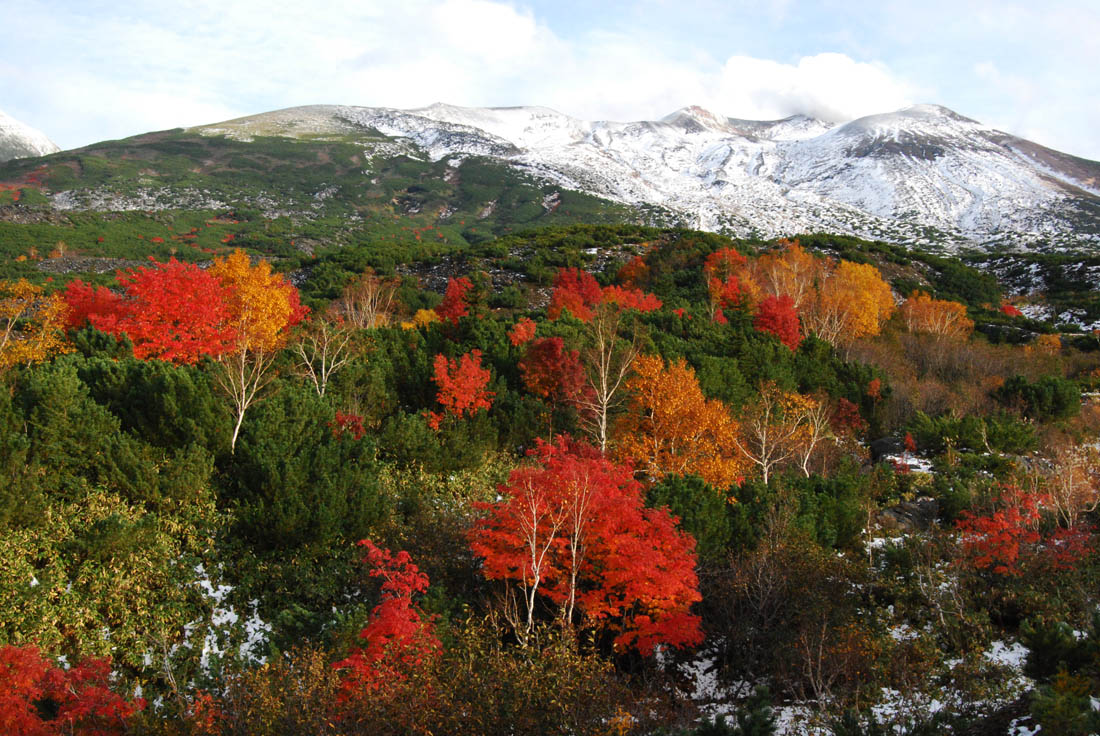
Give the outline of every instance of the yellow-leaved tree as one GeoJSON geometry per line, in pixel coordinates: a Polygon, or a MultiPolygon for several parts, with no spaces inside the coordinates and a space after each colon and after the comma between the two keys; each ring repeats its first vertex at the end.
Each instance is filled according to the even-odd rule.
{"type": "Polygon", "coordinates": [[[893,314],[896,305],[890,288],[874,266],[841,260],[838,264],[831,261],[825,261],[816,290],[811,299],[806,300],[800,315],[804,331],[836,345],[849,345],[857,339],[878,335],[885,321],[893,314]]]}
{"type": "Polygon", "coordinates": [[[41,287],[30,284],[26,279],[14,281],[0,281],[0,370],[23,364],[46,360],[55,355],[72,351],[71,347],[65,342],[64,333],[65,320],[68,307],[60,295],[45,296],[41,287]]]}
{"type": "Polygon", "coordinates": [[[747,461],[757,468],[765,484],[774,472],[793,459],[808,478],[810,459],[814,450],[828,432],[828,415],[820,398],[783,390],[772,380],[761,384],[758,397],[744,406],[741,411],[741,432],[733,438],[733,443],[747,461]]]}
{"type": "Polygon", "coordinates": [[[230,448],[234,450],[245,412],[258,398],[272,376],[270,369],[275,355],[286,343],[289,328],[301,321],[309,310],[300,303],[297,289],[281,274],[272,272],[270,264],[262,259],[253,265],[247,254],[238,249],[228,257],[216,259],[209,272],[229,288],[230,325],[235,335],[234,348],[218,356],[218,382],[231,398],[236,419],[230,448]]]}
{"type": "Polygon", "coordinates": [[[617,454],[623,459],[635,461],[642,470],[656,478],[671,474],[696,474],[715,488],[726,488],[740,481],[750,466],[739,457],[734,441],[739,428],[727,408],[720,400],[706,398],[701,391],[694,371],[682,358],[668,364],[659,356],[638,356],[633,363],[634,374],[626,384],[630,399],[627,411],[618,424],[617,454]]]}

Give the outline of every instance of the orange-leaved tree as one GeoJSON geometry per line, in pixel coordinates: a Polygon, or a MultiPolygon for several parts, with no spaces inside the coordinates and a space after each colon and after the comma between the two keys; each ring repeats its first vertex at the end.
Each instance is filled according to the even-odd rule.
{"type": "Polygon", "coordinates": [[[571,627],[579,609],[585,624],[614,633],[614,646],[650,654],[658,644],[677,647],[697,644],[702,638],[698,617],[689,608],[701,599],[695,569],[694,538],[678,530],[667,509],[645,509],[642,489],[628,465],[614,464],[593,447],[560,436],[554,445],[540,442],[533,452],[540,464],[513,470],[506,485],[500,487],[501,502],[476,505],[485,514],[470,533],[471,548],[484,562],[482,570],[488,579],[514,582],[522,593],[524,610],[512,620],[519,638],[526,643],[535,626],[538,601],[544,600],[558,607],[560,619],[571,627]]]}
{"type": "Polygon", "coordinates": [[[433,382],[438,386],[437,401],[443,409],[445,413],[427,412],[429,424],[435,430],[439,429],[445,416],[461,417],[465,415],[471,416],[483,409],[487,410],[491,408],[494,392],[486,389],[491,376],[489,370],[481,365],[482,351],[475,349],[455,360],[440,354],[435,356],[434,365],[433,382]]]}
{"type": "Polygon", "coordinates": [[[64,339],[64,330],[68,308],[63,299],[57,295],[45,296],[41,287],[32,285],[24,279],[14,282],[0,280],[0,370],[18,365],[46,360],[55,355],[71,351],[64,339]]]}
{"type": "Polygon", "coordinates": [[[626,384],[630,397],[627,410],[617,425],[617,457],[638,463],[640,469],[656,479],[669,474],[695,474],[716,488],[727,488],[739,482],[749,468],[735,449],[734,441],[738,428],[727,407],[719,400],[705,398],[692,368],[681,358],[667,365],[660,356],[639,356],[634,361],[634,374],[626,384]]]}
{"type": "Polygon", "coordinates": [[[260,398],[260,392],[272,378],[271,368],[275,355],[286,343],[290,328],[300,322],[309,311],[301,304],[297,289],[281,274],[272,272],[270,264],[262,260],[253,265],[248,255],[238,249],[227,257],[216,259],[208,271],[226,290],[226,305],[228,309],[228,325],[232,332],[232,344],[217,356],[219,369],[216,375],[219,383],[230,397],[234,408],[235,422],[231,443],[233,451],[246,410],[260,398]]]}
{"type": "Polygon", "coordinates": [[[918,332],[948,337],[963,338],[970,337],[975,323],[966,316],[967,312],[965,305],[954,301],[934,299],[926,292],[914,291],[900,307],[899,312],[907,330],[911,332],[918,332]]]}
{"type": "Polygon", "coordinates": [[[537,326],[535,322],[529,318],[523,317],[515,323],[513,327],[508,334],[509,340],[512,346],[518,347],[531,341],[535,337],[537,326]]]}

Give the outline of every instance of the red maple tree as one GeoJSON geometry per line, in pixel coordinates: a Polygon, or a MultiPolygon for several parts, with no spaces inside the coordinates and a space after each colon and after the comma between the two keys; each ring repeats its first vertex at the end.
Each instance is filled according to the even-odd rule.
{"type": "Polygon", "coordinates": [[[1001,509],[982,516],[965,511],[955,525],[960,533],[966,561],[977,570],[987,570],[999,575],[1016,576],[1021,574],[1021,555],[1040,541],[1038,530],[1040,499],[1037,494],[1024,492],[1013,486],[1006,486],[1000,500],[1001,509]]]}
{"type": "Polygon", "coordinates": [[[126,721],[136,712],[146,707],[141,698],[129,702],[109,689],[110,659],[87,659],[66,670],[46,660],[35,646],[0,645],[0,733],[24,736],[55,736],[77,733],[93,736],[112,736],[127,732],[126,721]]]}
{"type": "Polygon", "coordinates": [[[365,642],[364,646],[355,650],[346,658],[335,663],[334,667],[343,670],[339,696],[344,700],[376,692],[387,685],[403,680],[411,672],[436,656],[441,651],[441,643],[434,633],[433,621],[413,600],[413,596],[426,592],[430,580],[412,561],[408,553],[402,550],[393,555],[390,550],[378,547],[370,540],[363,540],[358,543],[365,551],[364,563],[370,567],[370,576],[383,579],[381,588],[382,600],[372,611],[366,626],[359,632],[359,638],[365,642]]]}
{"type": "Polygon", "coordinates": [[[89,323],[93,314],[102,319],[109,315],[116,320],[124,313],[125,309],[122,297],[103,286],[94,287],[77,278],[67,285],[63,297],[69,308],[66,314],[66,328],[77,329],[89,323]]]}
{"type": "Polygon", "coordinates": [[[235,348],[236,333],[231,324],[231,289],[215,276],[193,264],[177,262],[174,258],[165,264],[152,261],[152,265],[120,272],[116,275],[124,291],[123,297],[113,297],[103,288],[93,289],[80,283],[70,286],[65,295],[75,315],[71,320],[86,320],[95,328],[114,335],[126,334],[133,343],[135,357],[142,359],[152,358],[181,363],[195,363],[204,355],[217,356],[235,348]]]}
{"type": "Polygon", "coordinates": [[[429,425],[434,429],[439,430],[445,415],[457,417],[474,414],[481,409],[490,409],[495,392],[485,389],[491,377],[490,371],[481,365],[482,351],[475,349],[456,360],[440,354],[435,357],[433,380],[438,387],[437,400],[445,413],[428,412],[429,425]]]}
{"type": "Polygon", "coordinates": [[[545,399],[569,402],[579,397],[585,391],[586,381],[584,367],[576,350],[565,350],[563,338],[558,337],[539,339],[531,344],[519,364],[519,368],[525,387],[532,393],[545,399]]]}
{"type": "Polygon", "coordinates": [[[754,321],[754,328],[758,331],[773,334],[792,351],[796,351],[801,341],[800,320],[793,300],[788,294],[777,296],[769,296],[761,300],[754,321]]]}
{"type": "Polygon", "coordinates": [[[629,286],[620,286],[614,285],[602,288],[591,274],[576,268],[561,268],[556,276],[547,315],[552,320],[557,320],[566,309],[577,319],[588,323],[592,318],[594,308],[602,303],[613,304],[622,309],[632,309],[644,312],[654,311],[662,306],[662,302],[654,295],[629,286]]]}
{"type": "Polygon", "coordinates": [[[467,277],[460,277],[450,279],[442,302],[434,310],[441,320],[450,321],[453,325],[457,325],[460,318],[469,315],[469,304],[467,300],[467,295],[473,288],[472,282],[467,277]]]}
{"type": "Polygon", "coordinates": [[[604,288],[602,294],[603,302],[617,305],[623,309],[632,309],[642,312],[648,312],[660,309],[662,303],[659,298],[652,294],[643,292],[636,288],[626,288],[613,285],[604,288]]]}
{"type": "Polygon", "coordinates": [[[602,290],[594,277],[587,272],[577,268],[561,268],[556,276],[547,315],[552,320],[558,319],[564,310],[568,310],[574,317],[583,321],[589,321],[592,316],[592,307],[600,303],[603,297],[602,290]]]}
{"type": "Polygon", "coordinates": [[[615,633],[614,646],[650,654],[658,644],[676,647],[693,645],[702,640],[699,617],[690,612],[691,605],[701,599],[695,569],[694,538],[676,529],[676,520],[664,509],[645,509],[641,487],[630,466],[613,463],[592,447],[561,436],[554,444],[540,442],[533,452],[540,466],[515,469],[500,491],[505,500],[476,506],[486,514],[470,532],[471,549],[484,560],[483,571],[488,579],[518,582],[524,595],[525,621],[516,621],[517,633],[525,638],[534,628],[538,601],[543,599],[559,607],[562,620],[572,626],[578,608],[587,624],[615,633]]]}
{"type": "Polygon", "coordinates": [[[509,340],[512,345],[517,347],[528,342],[533,339],[536,333],[537,326],[535,322],[529,318],[525,317],[516,322],[509,334],[509,340]]]}

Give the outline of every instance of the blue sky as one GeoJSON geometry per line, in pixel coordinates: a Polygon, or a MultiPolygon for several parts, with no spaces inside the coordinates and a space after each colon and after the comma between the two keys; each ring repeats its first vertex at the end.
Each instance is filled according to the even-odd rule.
{"type": "Polygon", "coordinates": [[[942,104],[968,116],[1070,153],[1100,160],[1100,1],[1051,0],[1045,4],[1012,0],[837,1],[764,0],[499,2],[492,0],[325,1],[243,0],[117,3],[0,0],[5,29],[0,40],[0,108],[68,147],[165,128],[205,123],[294,105],[316,103],[413,107],[441,101],[462,105],[542,104],[584,119],[653,119],[692,103],[735,118],[773,118],[801,112],[838,121],[923,101],[942,104]]]}

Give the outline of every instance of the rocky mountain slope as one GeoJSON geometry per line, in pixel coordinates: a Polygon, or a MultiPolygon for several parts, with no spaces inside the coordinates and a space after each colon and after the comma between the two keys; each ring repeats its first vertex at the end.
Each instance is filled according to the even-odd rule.
{"type": "Polygon", "coordinates": [[[57,152],[61,149],[42,133],[0,111],[0,163],[11,159],[41,156],[57,152]]]}
{"type": "Polygon", "coordinates": [[[948,247],[967,244],[1024,246],[1046,249],[1094,244],[1100,240],[1100,164],[1061,153],[993,129],[938,106],[919,105],[838,125],[799,116],[776,121],[751,121],[726,118],[692,106],[658,120],[623,123],[579,120],[543,107],[467,108],[438,104],[415,110],[329,106],[294,108],[198,128],[203,135],[225,135],[244,141],[256,136],[319,137],[382,134],[386,141],[373,143],[368,153],[402,151],[434,161],[456,156],[483,156],[501,161],[541,179],[625,204],[661,207],[676,213],[685,225],[736,234],[770,236],[817,229],[896,241],[948,247]]]}

